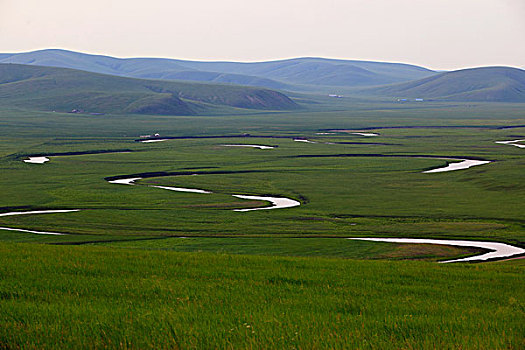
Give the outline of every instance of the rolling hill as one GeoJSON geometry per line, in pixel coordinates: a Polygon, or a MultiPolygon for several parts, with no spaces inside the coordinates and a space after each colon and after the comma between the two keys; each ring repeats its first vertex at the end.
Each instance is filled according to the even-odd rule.
{"type": "Polygon", "coordinates": [[[106,56],[93,55],[63,50],[50,49],[24,53],[8,54],[0,54],[0,63],[11,63],[55,67],[69,68],[104,74],[149,79],[180,80],[226,83],[255,86],[294,91],[317,90],[321,87],[328,87],[320,90],[330,91],[330,87],[353,87],[378,85],[409,81],[434,75],[436,72],[420,67],[406,64],[313,58],[299,58],[284,60],[248,63],[228,62],[204,62],[157,58],[129,58],[123,59],[106,56]]]}
{"type": "MultiPolygon", "coordinates": [[[[97,81],[98,87],[92,79],[89,97],[84,90],[79,96],[72,96],[71,90],[67,91],[68,97],[55,97],[72,101],[77,105],[112,105],[125,106],[123,112],[185,114],[197,113],[210,109],[210,105],[262,109],[286,109],[298,107],[281,93],[265,89],[250,89],[234,85],[254,86],[289,91],[331,93],[338,90],[346,95],[375,96],[400,99],[411,98],[457,101],[525,102],[523,70],[507,67],[485,67],[438,73],[421,67],[406,64],[340,60],[317,58],[302,58],[274,61],[249,63],[227,62],[204,62],[157,58],[130,58],[124,59],[52,49],[15,54],[0,54],[0,62],[35,66],[68,68],[82,71],[131,78],[147,79],[151,81],[138,88],[133,84],[123,83],[128,88],[120,87],[112,92],[111,103],[107,101],[106,90],[118,81],[97,81]],[[223,85],[184,83],[182,81],[219,84],[223,85]],[[99,85],[106,92],[100,94],[99,85]],[[173,85],[165,86],[162,81],[173,85]]],[[[57,108],[65,108],[73,104],[56,104],[57,108]]],[[[18,71],[22,76],[35,73],[18,71]]],[[[86,79],[87,75],[82,75],[82,79],[86,79]]]]}
{"type": "Polygon", "coordinates": [[[519,102],[525,102],[525,70],[508,67],[482,67],[442,73],[434,76],[410,82],[362,90],[360,94],[375,95],[397,98],[413,98],[454,101],[519,102]]]}
{"type": "Polygon", "coordinates": [[[202,113],[212,113],[217,110],[231,108],[271,110],[286,110],[300,107],[288,97],[280,92],[261,88],[214,84],[195,83],[127,78],[63,68],[45,67],[14,64],[0,64],[0,105],[39,110],[67,112],[73,110],[77,110],[93,113],[126,113],[172,115],[188,115],[202,113]]]}

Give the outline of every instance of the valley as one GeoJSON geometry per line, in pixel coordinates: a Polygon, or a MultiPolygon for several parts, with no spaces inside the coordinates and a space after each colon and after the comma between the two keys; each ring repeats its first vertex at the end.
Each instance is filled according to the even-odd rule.
{"type": "Polygon", "coordinates": [[[322,94],[262,91],[272,98],[254,101],[247,107],[215,96],[260,96],[258,88],[129,79],[74,71],[16,66],[16,81],[0,83],[0,184],[0,249],[3,258],[0,267],[0,344],[28,344],[28,348],[71,347],[114,347],[126,343],[129,347],[182,348],[233,347],[304,348],[347,345],[357,348],[407,348],[409,344],[421,344],[422,348],[520,348],[523,334],[523,259],[525,248],[523,140],[525,136],[523,104],[515,102],[458,101],[432,100],[404,104],[394,99],[367,97],[334,99],[322,94]],[[114,97],[135,89],[143,95],[144,83],[192,90],[179,99],[196,113],[159,110],[126,111],[131,102],[114,97]],[[74,92],[59,88],[36,89],[36,82],[77,82],[85,74],[81,100],[90,102],[82,113],[71,113],[74,92]],[[93,97],[93,88],[100,84],[111,103],[93,97]]]}

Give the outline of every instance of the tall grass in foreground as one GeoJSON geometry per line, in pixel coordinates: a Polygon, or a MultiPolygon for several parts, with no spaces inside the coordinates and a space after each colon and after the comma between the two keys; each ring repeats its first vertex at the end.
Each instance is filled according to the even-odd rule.
{"type": "Polygon", "coordinates": [[[519,349],[524,347],[525,322],[525,283],[523,279],[523,261],[462,265],[444,265],[422,262],[355,261],[338,259],[243,256],[116,249],[101,247],[71,247],[0,243],[0,348],[304,348],[410,349],[414,348],[519,349]]]}

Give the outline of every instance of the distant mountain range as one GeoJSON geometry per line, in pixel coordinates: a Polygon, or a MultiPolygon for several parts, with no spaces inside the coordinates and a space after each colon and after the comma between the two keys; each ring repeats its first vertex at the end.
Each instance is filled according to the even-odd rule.
{"type": "Polygon", "coordinates": [[[422,67],[405,64],[313,58],[302,58],[274,61],[250,63],[224,62],[204,62],[157,58],[129,58],[125,59],[53,49],[23,53],[9,54],[0,54],[0,63],[10,63],[78,69],[91,72],[121,76],[148,79],[178,80],[199,81],[264,87],[275,89],[300,91],[317,90],[319,86],[355,87],[389,84],[423,78],[437,73],[422,67]]]}
{"type": "Polygon", "coordinates": [[[288,97],[279,92],[263,88],[241,86],[139,79],[127,78],[62,68],[11,64],[0,64],[0,105],[30,109],[63,112],[110,113],[122,113],[164,115],[187,115],[225,111],[234,108],[270,110],[288,110],[300,107],[288,97]]]}
{"type": "Polygon", "coordinates": [[[312,58],[304,58],[252,63],[224,62],[204,62],[157,58],[128,58],[124,59],[53,49],[22,53],[0,53],[0,104],[6,101],[20,105],[34,105],[39,108],[62,110],[78,108],[111,112],[158,114],[191,114],[206,113],[223,108],[238,108],[272,110],[286,110],[300,107],[286,95],[296,92],[353,96],[363,99],[402,100],[408,99],[450,101],[525,102],[525,71],[517,68],[505,67],[485,67],[446,72],[438,72],[408,64],[312,58]]]}

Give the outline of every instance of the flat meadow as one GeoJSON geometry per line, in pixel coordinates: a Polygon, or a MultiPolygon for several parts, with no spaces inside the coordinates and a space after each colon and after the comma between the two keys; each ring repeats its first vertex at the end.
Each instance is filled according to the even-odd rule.
{"type": "Polygon", "coordinates": [[[525,178],[523,149],[494,142],[525,138],[523,108],[515,104],[422,103],[401,105],[387,102],[363,103],[319,98],[318,103],[299,111],[181,117],[122,115],[88,116],[1,108],[0,117],[3,133],[0,139],[0,213],[35,210],[80,209],[69,213],[0,216],[0,348],[316,348],[407,349],[416,348],[515,349],[524,348],[525,300],[522,259],[482,263],[438,264],[441,260],[479,254],[478,248],[351,241],[347,237],[400,237],[497,241],[525,248],[525,178]],[[236,198],[232,195],[288,197],[302,204],[292,208],[240,212],[235,210],[268,206],[268,202],[236,198]],[[422,173],[456,161],[449,158],[482,159],[492,162],[465,170],[440,173],[422,173]],[[136,142],[140,135],[159,132],[161,137],[182,137],[154,143],[136,142]],[[51,159],[44,164],[27,164],[22,160],[37,155],[51,159]],[[152,186],[198,189],[212,193],[176,192],[152,186]],[[141,178],[130,185],[109,183],[115,177],[141,178]],[[1,228],[54,232],[66,235],[41,235],[1,228]],[[264,145],[273,149],[223,146],[235,144],[264,145]],[[351,133],[360,131],[378,133],[374,138],[351,133]]]}
{"type": "Polygon", "coordinates": [[[200,253],[176,253],[167,251],[2,243],[1,287],[0,340],[8,347],[12,344],[25,348],[330,348],[433,348],[518,349],[523,346],[523,262],[443,265],[430,262],[277,257],[200,253]]]}

